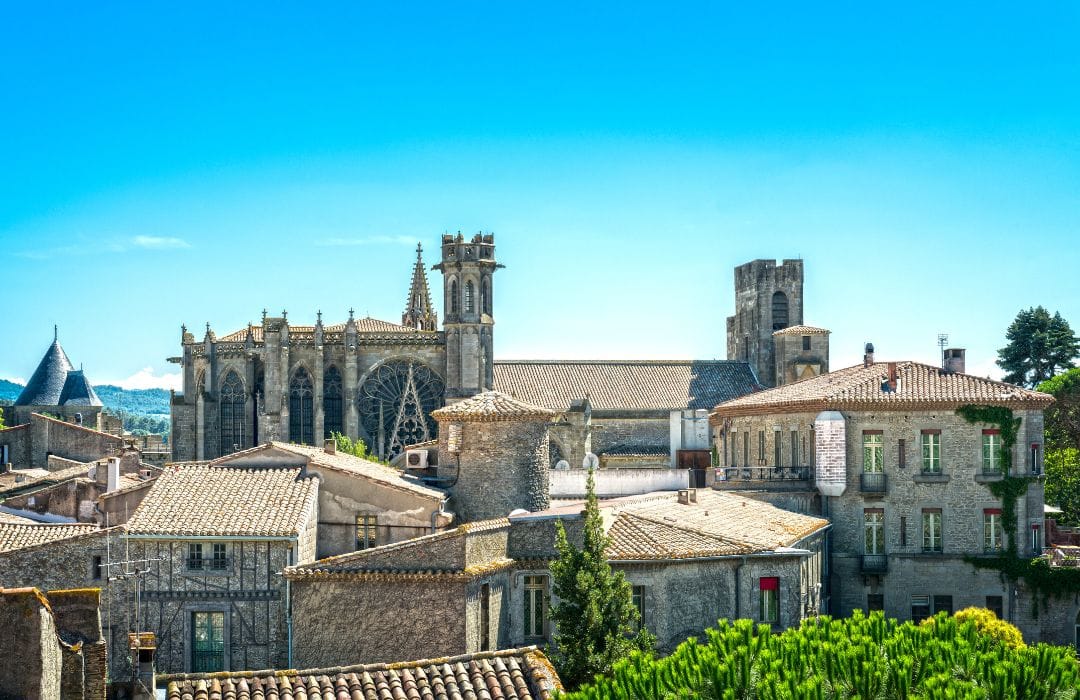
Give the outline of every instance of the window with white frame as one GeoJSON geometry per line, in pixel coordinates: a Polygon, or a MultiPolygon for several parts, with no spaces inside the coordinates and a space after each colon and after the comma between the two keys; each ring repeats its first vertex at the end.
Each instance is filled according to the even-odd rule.
{"type": "Polygon", "coordinates": [[[1002,469],[1002,462],[1001,447],[1002,449],[1001,437],[998,430],[984,430],[982,436],[982,460],[984,473],[1001,473],[1002,469]]]}
{"type": "Polygon", "coordinates": [[[546,637],[546,603],[548,579],[547,575],[533,575],[524,577],[524,637],[529,638],[539,638],[546,637]]]}
{"type": "Polygon", "coordinates": [[[939,553],[943,551],[942,546],[942,513],[940,509],[924,509],[922,513],[922,551],[929,553],[939,553]]]}
{"type": "Polygon", "coordinates": [[[864,473],[883,473],[884,456],[883,451],[884,446],[883,439],[883,434],[879,431],[865,431],[863,434],[863,469],[864,473]]]}
{"type": "Polygon", "coordinates": [[[984,551],[989,552],[997,552],[1003,549],[1003,542],[1002,513],[1001,509],[984,509],[983,516],[983,529],[984,551]]]}
{"type": "Polygon", "coordinates": [[[922,472],[929,474],[941,474],[941,435],[940,430],[924,430],[921,435],[922,449],[922,472]]]}
{"type": "Polygon", "coordinates": [[[764,623],[775,624],[779,623],[779,577],[762,577],[759,581],[759,620],[764,623]]]}

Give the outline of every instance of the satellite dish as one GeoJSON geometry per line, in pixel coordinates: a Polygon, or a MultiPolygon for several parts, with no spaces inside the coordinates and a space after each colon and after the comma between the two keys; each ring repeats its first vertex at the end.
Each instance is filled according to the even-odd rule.
{"type": "Polygon", "coordinates": [[[529,510],[519,508],[513,510],[509,513],[508,517],[513,517],[528,514],[529,510]]]}
{"type": "Polygon", "coordinates": [[[582,467],[585,469],[596,469],[599,465],[599,459],[594,453],[590,452],[584,456],[582,467]]]}
{"type": "Polygon", "coordinates": [[[554,469],[559,470],[568,470],[570,467],[569,462],[564,459],[560,460],[555,464],[554,469]]]}

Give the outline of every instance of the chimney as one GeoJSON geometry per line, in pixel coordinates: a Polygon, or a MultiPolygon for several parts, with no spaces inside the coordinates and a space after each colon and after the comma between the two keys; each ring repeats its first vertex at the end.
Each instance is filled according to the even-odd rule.
{"type": "Polygon", "coordinates": [[[944,370],[949,373],[958,373],[962,374],[966,372],[966,350],[961,348],[950,348],[945,350],[945,361],[944,370]]]}
{"type": "Polygon", "coordinates": [[[684,505],[690,505],[690,489],[679,489],[678,492],[678,503],[684,505]]]}
{"type": "Polygon", "coordinates": [[[336,455],[336,440],[332,438],[329,438],[324,441],[324,450],[326,454],[332,455],[336,455]]]}
{"type": "Polygon", "coordinates": [[[106,493],[110,493],[119,489],[120,473],[120,457],[113,457],[108,459],[106,489],[106,493]]]}
{"type": "Polygon", "coordinates": [[[688,490],[689,503],[697,503],[697,488],[692,488],[688,490]]]}
{"type": "Polygon", "coordinates": [[[868,342],[865,346],[864,363],[864,367],[868,367],[874,363],[874,348],[873,344],[868,342]]]}
{"type": "Polygon", "coordinates": [[[895,393],[897,390],[897,366],[896,362],[888,362],[888,389],[890,393],[895,393]]]}
{"type": "Polygon", "coordinates": [[[136,668],[136,680],[132,694],[133,700],[156,700],[155,656],[156,650],[156,638],[153,632],[143,632],[141,633],[129,633],[129,644],[133,664],[136,668]]]}

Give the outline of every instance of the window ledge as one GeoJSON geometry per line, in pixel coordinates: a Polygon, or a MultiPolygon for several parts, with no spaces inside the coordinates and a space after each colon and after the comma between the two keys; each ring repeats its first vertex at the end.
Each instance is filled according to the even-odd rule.
{"type": "Polygon", "coordinates": [[[977,472],[975,475],[975,483],[988,483],[1000,481],[1004,478],[1005,475],[1000,473],[992,474],[977,472]]]}
{"type": "Polygon", "coordinates": [[[916,472],[913,476],[914,483],[948,483],[951,479],[950,475],[943,473],[932,473],[916,472]]]}

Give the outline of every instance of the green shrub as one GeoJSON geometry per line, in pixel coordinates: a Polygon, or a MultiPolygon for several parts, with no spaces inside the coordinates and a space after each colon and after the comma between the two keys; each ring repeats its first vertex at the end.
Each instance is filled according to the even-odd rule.
{"type": "Polygon", "coordinates": [[[920,625],[889,619],[877,612],[868,617],[858,612],[846,620],[821,617],[805,620],[801,626],[774,635],[766,625],[756,627],[750,620],[722,621],[705,632],[705,639],[690,638],[664,659],[637,652],[616,665],[612,674],[563,697],[569,700],[669,700],[696,698],[723,700],[816,700],[835,699],[887,700],[909,698],[964,700],[1077,700],[1080,696],[1080,668],[1073,649],[1042,644],[1014,647],[991,634],[981,632],[972,612],[963,620],[940,613],[931,624],[920,625]]]}

